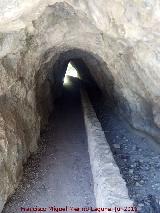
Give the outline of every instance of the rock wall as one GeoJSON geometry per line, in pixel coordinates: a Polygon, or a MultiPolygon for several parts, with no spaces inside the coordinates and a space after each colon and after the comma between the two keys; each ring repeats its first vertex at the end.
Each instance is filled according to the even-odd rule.
{"type": "Polygon", "coordinates": [[[0,212],[7,198],[15,189],[22,174],[22,166],[31,152],[36,150],[40,129],[45,125],[48,115],[53,109],[52,101],[57,96],[61,86],[62,79],[64,75],[67,62],[71,59],[77,59],[81,58],[85,63],[99,86],[103,91],[113,97],[118,105],[119,110],[134,127],[150,135],[160,142],[160,71],[159,73],[160,65],[159,59],[160,47],[160,32],[159,28],[160,16],[160,6],[158,0],[147,1],[143,0],[70,0],[62,1],[50,0],[46,1],[40,0],[33,1],[29,0],[2,0],[0,4],[0,71],[1,75],[0,82],[0,195],[0,212]]]}

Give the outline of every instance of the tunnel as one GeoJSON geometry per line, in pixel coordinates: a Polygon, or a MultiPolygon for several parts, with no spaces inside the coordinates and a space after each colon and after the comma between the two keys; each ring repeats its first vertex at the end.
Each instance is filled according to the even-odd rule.
{"type": "Polygon", "coordinates": [[[160,213],[160,109],[159,40],[159,6],[158,1],[100,0],[61,0],[38,0],[34,2],[30,0],[4,0],[0,5],[0,137],[0,212],[5,213],[32,212],[94,212],[123,212],[160,213]]]}
{"type": "MultiPolygon", "coordinates": [[[[137,136],[137,143],[146,139],[145,143],[149,146],[150,141],[134,132],[126,124],[126,120],[119,115],[118,104],[119,100],[116,100],[114,89],[114,80],[108,69],[107,65],[101,58],[94,54],[80,49],[74,49],[60,53],[54,62],[53,66],[43,64],[36,76],[36,108],[40,118],[40,139],[38,145],[38,150],[36,154],[32,154],[24,167],[24,174],[19,186],[14,194],[8,201],[3,209],[3,213],[20,211],[23,212],[37,210],[41,208],[41,210],[56,211],[66,208],[65,211],[73,211],[76,209],[80,211],[96,211],[97,199],[102,208],[97,208],[97,211],[103,211],[106,198],[107,196],[107,204],[111,195],[113,202],[119,202],[117,205],[129,204],[133,211],[137,211],[137,206],[144,202],[156,203],[148,210],[159,208],[158,204],[155,197],[150,195],[143,202],[139,196],[145,196],[141,193],[137,193],[137,184],[133,188],[133,181],[137,181],[138,166],[142,167],[141,162],[137,160],[137,152],[141,151],[142,144],[137,145],[135,150],[130,150],[133,142],[128,143],[128,140],[132,141],[137,136]],[[117,195],[113,189],[108,191],[108,183],[119,189],[122,196],[117,201],[117,195]],[[90,111],[85,113],[87,100],[86,95],[93,109],[87,109],[90,111]],[[106,160],[100,156],[107,152],[106,160]],[[134,205],[131,200],[137,194],[134,205]],[[106,169],[107,163],[112,166],[107,168],[108,172],[104,172],[106,169]],[[105,139],[110,147],[106,149],[105,139]],[[101,188],[103,185],[105,193],[101,188]],[[103,181],[106,175],[106,182],[103,181]],[[108,70],[108,74],[106,76],[106,70],[108,70]],[[99,150],[101,146],[103,151],[99,150]],[[130,179],[127,178],[130,173],[130,179]],[[103,153],[104,149],[108,150],[103,153]],[[129,193],[130,198],[126,195],[129,193]],[[95,138],[95,146],[93,141],[95,138]],[[33,203],[37,203],[36,207],[33,203]],[[89,121],[91,125],[89,128],[89,121]],[[98,133],[92,133],[93,131],[98,133]],[[135,155],[133,159],[132,155],[135,155]]],[[[144,181],[140,177],[146,168],[141,168],[142,173],[138,176],[140,183],[144,181]]],[[[107,211],[115,210],[114,205],[107,211]]],[[[146,212],[146,207],[142,209],[146,212]]],[[[53,59],[48,62],[51,63],[53,59]]]]}
{"type": "MultiPolygon", "coordinates": [[[[86,85],[92,84],[95,85],[99,85],[98,87],[103,91],[106,97],[108,96],[113,104],[113,84],[114,86],[113,78],[109,71],[108,72],[107,77],[105,71],[107,68],[107,64],[103,60],[103,59],[91,52],[84,51],[83,49],[74,49],[64,52],[60,53],[52,68],[49,69],[46,73],[40,70],[37,75],[37,108],[42,118],[42,126],[44,125],[43,122],[45,123],[45,119],[47,119],[46,115],[52,113],[54,99],[61,95],[61,90],[63,85],[63,81],[67,67],[69,62],[78,70],[80,78],[83,79],[83,82],[86,82],[86,85]],[[44,81],[44,74],[47,77],[44,81]],[[43,83],[41,82],[43,78],[43,83]],[[107,86],[105,85],[107,81],[107,86]]],[[[45,58],[45,54],[43,57],[45,58]]],[[[42,70],[44,69],[42,66],[42,70]]]]}

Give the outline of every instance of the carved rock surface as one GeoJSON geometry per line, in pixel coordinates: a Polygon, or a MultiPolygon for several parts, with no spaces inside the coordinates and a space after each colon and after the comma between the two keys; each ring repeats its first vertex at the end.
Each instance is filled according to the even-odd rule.
{"type": "Polygon", "coordinates": [[[57,0],[35,0],[34,3],[30,0],[4,0],[0,2],[0,107],[0,212],[8,197],[15,189],[22,174],[22,166],[31,152],[36,151],[37,143],[41,128],[45,126],[49,114],[53,109],[52,100],[59,95],[62,82],[67,64],[70,59],[77,59],[81,58],[85,63],[99,86],[105,94],[109,94],[116,102],[119,110],[134,127],[144,132],[153,137],[156,141],[160,142],[160,45],[160,7],[159,0],[154,0],[150,1],[144,0],[70,0],[63,1],[57,0]]]}

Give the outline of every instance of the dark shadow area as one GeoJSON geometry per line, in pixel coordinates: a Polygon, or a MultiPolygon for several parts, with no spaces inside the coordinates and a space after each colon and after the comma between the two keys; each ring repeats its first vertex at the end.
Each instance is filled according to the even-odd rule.
{"type": "MultiPolygon", "coordinates": [[[[89,83],[91,77],[101,90],[106,96],[110,96],[110,98],[114,99],[113,96],[114,81],[111,73],[108,69],[107,65],[102,58],[95,54],[91,52],[87,52],[80,49],[72,49],[65,52],[58,53],[53,59],[46,64],[42,66],[36,76],[36,96],[37,110],[41,118],[41,129],[43,129],[47,123],[49,115],[53,113],[54,109],[53,103],[59,96],[60,98],[63,88],[63,81],[69,61],[77,69],[82,80],[89,83]],[[51,65],[53,60],[54,62],[52,67],[51,65]]],[[[47,58],[50,53],[44,53],[44,59],[47,58]]],[[[42,62],[43,65],[43,59],[42,62]]]]}

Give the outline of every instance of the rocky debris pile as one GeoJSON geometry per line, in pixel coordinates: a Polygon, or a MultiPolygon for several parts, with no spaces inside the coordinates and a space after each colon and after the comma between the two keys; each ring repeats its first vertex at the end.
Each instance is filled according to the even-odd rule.
{"type": "Polygon", "coordinates": [[[134,205],[138,207],[140,213],[156,213],[160,212],[160,150],[159,145],[155,143],[152,139],[143,134],[141,134],[130,127],[122,117],[117,116],[115,109],[102,98],[99,96],[97,96],[90,94],[91,99],[106,136],[108,143],[109,143],[115,159],[126,182],[129,191],[129,195],[134,201],[134,205]]]}

